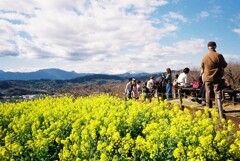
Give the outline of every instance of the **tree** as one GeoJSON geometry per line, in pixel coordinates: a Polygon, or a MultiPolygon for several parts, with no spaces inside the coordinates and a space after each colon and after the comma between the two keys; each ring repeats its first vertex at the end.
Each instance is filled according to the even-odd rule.
{"type": "Polygon", "coordinates": [[[228,64],[228,65],[225,70],[225,80],[231,85],[233,89],[239,89],[240,87],[240,63],[235,62],[231,62],[229,63],[228,64]]]}

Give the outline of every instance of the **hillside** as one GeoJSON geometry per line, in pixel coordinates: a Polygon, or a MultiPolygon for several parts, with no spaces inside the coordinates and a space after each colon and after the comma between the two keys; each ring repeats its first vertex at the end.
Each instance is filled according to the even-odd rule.
{"type": "Polygon", "coordinates": [[[121,83],[125,79],[118,76],[112,75],[96,74],[92,74],[94,75],[88,75],[72,79],[64,80],[52,80],[48,79],[30,80],[4,80],[0,81],[0,95],[3,96],[12,96],[16,95],[37,94],[55,94],[58,90],[71,88],[80,85],[93,85],[93,86],[97,85],[101,85],[105,84],[109,82],[116,82],[121,83]]]}

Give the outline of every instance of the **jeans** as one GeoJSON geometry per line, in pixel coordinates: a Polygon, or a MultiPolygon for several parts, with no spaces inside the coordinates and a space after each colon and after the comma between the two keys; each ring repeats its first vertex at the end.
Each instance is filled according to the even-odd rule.
{"type": "Polygon", "coordinates": [[[172,83],[167,83],[166,86],[166,98],[168,99],[172,98],[172,83]]]}

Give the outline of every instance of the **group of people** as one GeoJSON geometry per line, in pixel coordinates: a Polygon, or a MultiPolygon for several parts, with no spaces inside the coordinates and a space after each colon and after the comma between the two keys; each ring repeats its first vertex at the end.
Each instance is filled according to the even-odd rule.
{"type": "Polygon", "coordinates": [[[166,74],[160,74],[160,76],[156,79],[152,76],[150,76],[150,79],[142,84],[141,81],[137,81],[133,78],[129,78],[129,81],[126,86],[125,91],[125,98],[131,99],[132,98],[138,100],[141,94],[143,94],[143,98],[144,102],[147,98],[151,101],[152,97],[158,97],[160,96],[165,99],[170,99],[174,97],[175,98],[177,97],[177,93],[176,90],[178,86],[188,86],[188,74],[190,70],[189,68],[185,68],[181,74],[180,75],[176,74],[174,80],[172,77],[172,72],[170,68],[166,68],[166,74]]]}
{"type": "Polygon", "coordinates": [[[136,98],[134,99],[138,100],[142,92],[141,81],[135,81],[137,80],[133,78],[129,78],[129,81],[126,86],[125,91],[125,98],[127,99],[136,98]]]}
{"type": "MultiPolygon", "coordinates": [[[[201,64],[201,75],[198,81],[194,82],[191,84],[194,89],[196,84],[197,88],[202,87],[200,91],[201,95],[205,97],[206,105],[211,108],[213,107],[211,98],[215,98],[216,106],[221,108],[221,91],[223,87],[222,84],[222,79],[224,75],[224,68],[226,68],[227,64],[222,54],[219,54],[216,50],[217,46],[215,42],[211,41],[207,44],[208,51],[202,59],[201,64]]],[[[188,75],[190,69],[186,67],[180,75],[176,74],[174,78],[172,78],[172,73],[170,68],[166,68],[166,74],[161,76],[155,80],[152,75],[149,80],[142,85],[140,81],[136,81],[135,79],[131,78],[129,79],[129,83],[126,85],[125,94],[127,98],[133,98],[138,99],[143,92],[144,100],[149,97],[150,101],[154,95],[162,95],[163,98],[170,99],[173,97],[177,97],[176,89],[180,86],[186,87],[190,86],[188,75]]],[[[223,109],[219,109],[220,113],[223,109]]]]}
{"type": "Polygon", "coordinates": [[[172,98],[172,77],[171,70],[172,69],[168,68],[166,70],[166,75],[162,74],[156,79],[155,80],[154,76],[150,76],[150,79],[145,82],[141,83],[141,81],[135,81],[137,80],[133,78],[129,78],[129,81],[126,86],[125,91],[125,97],[126,99],[130,99],[134,98],[134,99],[138,100],[141,94],[143,95],[143,100],[149,99],[151,102],[152,97],[156,97],[161,96],[164,98],[168,99],[172,98]]]}

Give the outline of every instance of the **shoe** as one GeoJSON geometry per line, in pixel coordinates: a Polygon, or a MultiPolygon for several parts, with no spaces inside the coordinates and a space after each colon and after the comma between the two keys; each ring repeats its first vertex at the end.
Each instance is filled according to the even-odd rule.
{"type": "Polygon", "coordinates": [[[202,100],[197,99],[197,103],[201,104],[202,102],[202,100]]]}

